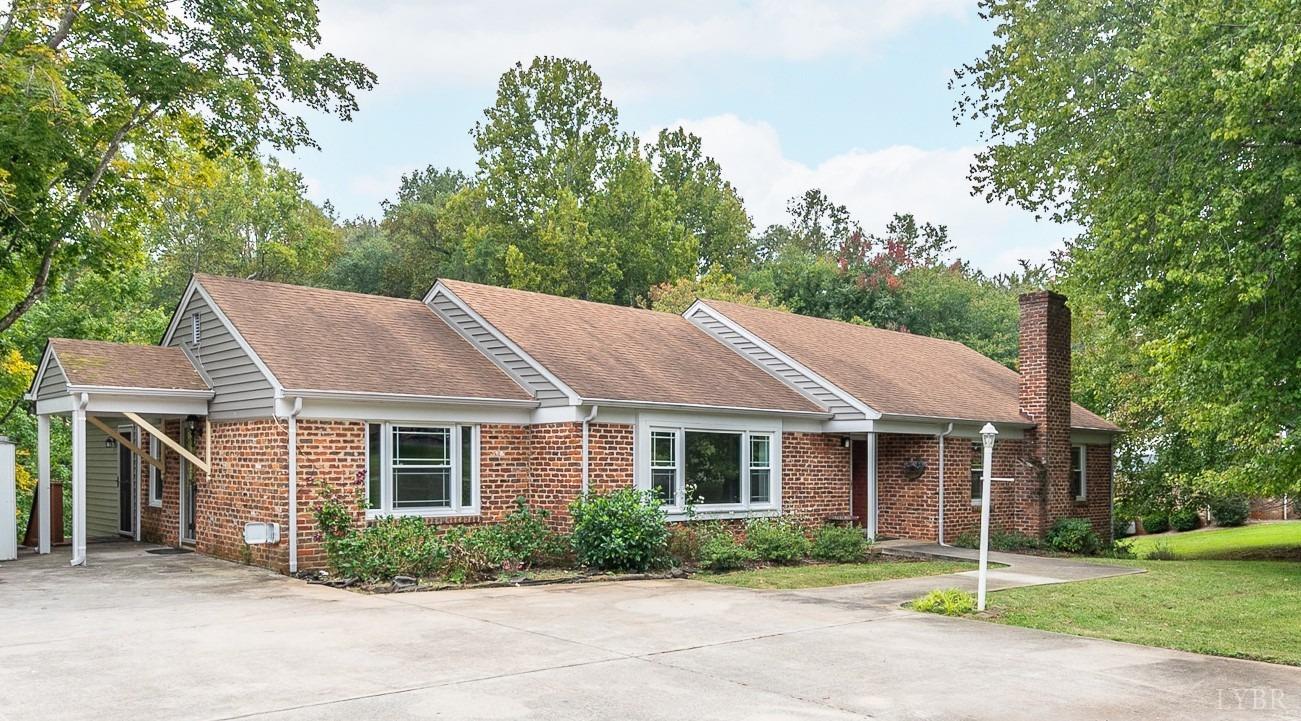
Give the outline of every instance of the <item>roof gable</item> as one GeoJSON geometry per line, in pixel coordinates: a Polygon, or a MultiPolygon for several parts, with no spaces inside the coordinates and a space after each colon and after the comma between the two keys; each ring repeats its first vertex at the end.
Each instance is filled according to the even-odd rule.
{"type": "Polygon", "coordinates": [[[610,401],[804,413],[825,413],[821,407],[737,354],[718,344],[694,324],[678,315],[444,279],[439,282],[526,355],[588,402],[610,401]]]}
{"type": "MultiPolygon", "coordinates": [[[[883,414],[905,417],[1029,424],[1030,420],[1020,412],[1018,373],[958,342],[720,301],[701,302],[825,380],[883,414]]],[[[1072,403],[1072,427],[1118,431],[1114,425],[1078,405],[1072,403]]]]}
{"type": "Polygon", "coordinates": [[[439,398],[526,401],[532,396],[419,301],[299,286],[196,274],[195,279],[285,391],[316,391],[439,398]]]}

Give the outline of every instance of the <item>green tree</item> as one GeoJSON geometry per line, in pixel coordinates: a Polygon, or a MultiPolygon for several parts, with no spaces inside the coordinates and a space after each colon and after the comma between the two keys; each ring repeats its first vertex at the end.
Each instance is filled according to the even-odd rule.
{"type": "Polygon", "coordinates": [[[658,179],[638,140],[619,130],[614,105],[602,95],[600,79],[586,63],[562,58],[536,58],[528,68],[518,64],[502,77],[495,104],[485,111],[486,119],[472,131],[480,156],[475,182],[449,198],[439,215],[438,230],[444,237],[461,241],[466,279],[631,305],[649,297],[650,287],[694,272],[700,241],[688,230],[676,192],[658,179]]]}
{"type": "Polygon", "coordinates": [[[1301,34],[1301,7],[1288,0],[1249,2],[1070,0],[1051,3],[987,0],[981,10],[996,25],[994,46],[957,74],[963,92],[956,115],[986,124],[989,149],[978,157],[971,174],[979,192],[1084,226],[1083,234],[1067,246],[1062,285],[1076,302],[1096,308],[1115,342],[1133,344],[1136,353],[1119,367],[1137,366],[1141,382],[1132,387],[1152,433],[1192,448],[1169,456],[1190,459],[1178,472],[1197,477],[1199,484],[1260,493],[1296,492],[1301,474],[1301,272],[1301,152],[1301,34]]]}
{"type": "Polygon", "coordinates": [[[760,294],[743,286],[736,277],[726,273],[713,271],[698,278],[683,278],[674,282],[661,284],[652,289],[650,308],[658,311],[680,314],[684,312],[698,299],[706,299],[728,301],[763,308],[787,310],[771,298],[760,294]]]}
{"type": "Polygon", "coordinates": [[[342,250],[342,240],[331,217],[305,197],[306,189],[301,176],[270,158],[266,161],[227,155],[212,160],[193,152],[170,153],[166,183],[151,188],[153,219],[144,229],[149,254],[160,267],[159,305],[178,299],[194,271],[272,281],[311,284],[319,283],[342,250]]]}
{"type": "Polygon", "coordinates": [[[653,166],[657,187],[672,190],[680,209],[680,218],[687,231],[699,240],[698,273],[703,274],[713,269],[724,273],[744,271],[754,260],[756,249],[751,234],[753,224],[736,189],[723,178],[721,168],[715,159],[704,154],[698,137],[680,128],[674,130],[662,130],[653,146],[648,147],[648,156],[653,166]]]}
{"type": "Polygon", "coordinates": [[[304,122],[283,108],[293,105],[349,118],[356,108],[353,91],[372,87],[374,76],[363,66],[328,53],[307,55],[319,42],[316,4],[311,0],[270,0],[253,4],[230,1],[151,3],[128,0],[77,1],[56,3],[14,1],[0,18],[0,248],[0,332],[12,327],[60,276],[80,267],[110,271],[139,251],[138,238],[131,233],[148,186],[158,179],[159,163],[178,140],[212,155],[228,151],[250,154],[262,143],[287,148],[312,143],[304,122]]]}
{"type": "Polygon", "coordinates": [[[464,248],[457,238],[449,237],[440,223],[440,216],[449,199],[467,184],[467,178],[459,171],[429,167],[403,176],[396,199],[384,202],[381,229],[391,247],[392,253],[384,271],[383,292],[389,296],[421,298],[439,277],[464,277],[464,248]]]}

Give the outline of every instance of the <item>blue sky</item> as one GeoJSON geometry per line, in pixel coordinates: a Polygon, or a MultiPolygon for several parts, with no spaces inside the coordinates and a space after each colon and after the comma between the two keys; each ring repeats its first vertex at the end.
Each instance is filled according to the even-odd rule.
{"type": "Polygon", "coordinates": [[[857,2],[601,2],[461,3],[321,0],[322,49],[367,63],[379,76],[378,88],[360,98],[361,110],[350,124],[317,115],[307,119],[322,150],[304,150],[284,159],[304,174],[314,200],[330,200],[343,216],[379,214],[379,202],[393,194],[401,174],[430,164],[472,170],[475,156],[468,131],[493,101],[497,77],[517,59],[526,63],[537,54],[565,55],[591,61],[620,112],[621,127],[648,138],[661,127],[682,125],[698,134],[740,191],[758,227],[783,220],[786,198],[816,186],[852,210],[868,230],[881,229],[893,211],[908,211],[927,221],[949,225],[960,256],[993,273],[1014,269],[1019,258],[1043,261],[1072,232],[1024,212],[971,198],[965,169],[979,146],[978,127],[952,123],[953,92],[946,87],[955,67],[976,57],[992,40],[991,27],[977,18],[975,4],[961,0],[861,0],[857,2]]]}

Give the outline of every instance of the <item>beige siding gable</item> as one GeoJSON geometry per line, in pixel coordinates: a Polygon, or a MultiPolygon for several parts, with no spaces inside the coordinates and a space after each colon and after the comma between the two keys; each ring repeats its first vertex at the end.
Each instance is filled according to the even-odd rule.
{"type": "Polygon", "coordinates": [[[191,292],[180,309],[168,345],[184,348],[198,364],[202,374],[212,382],[214,396],[209,405],[211,418],[216,419],[243,417],[268,417],[274,414],[274,386],[249,352],[244,349],[235,335],[200,292],[191,292]],[[199,316],[200,336],[198,345],[193,344],[192,319],[195,314],[199,316]]]}

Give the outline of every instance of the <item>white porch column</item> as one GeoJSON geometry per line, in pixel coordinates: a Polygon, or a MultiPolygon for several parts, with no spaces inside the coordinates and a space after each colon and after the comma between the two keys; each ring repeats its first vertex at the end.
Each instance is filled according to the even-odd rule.
{"type": "Polygon", "coordinates": [[[875,541],[877,537],[878,504],[877,481],[877,433],[867,433],[867,481],[868,485],[867,494],[868,498],[866,525],[868,537],[875,541]]]}
{"type": "Polygon", "coordinates": [[[39,531],[38,554],[49,554],[51,549],[51,509],[52,505],[51,492],[50,439],[50,417],[46,414],[37,415],[38,429],[38,517],[39,531]]]}
{"type": "Polygon", "coordinates": [[[16,527],[16,451],[14,443],[4,436],[0,436],[0,561],[16,560],[18,553],[16,527]]]}
{"type": "Polygon", "coordinates": [[[89,399],[84,393],[75,402],[72,418],[72,447],[71,454],[72,458],[73,508],[73,548],[71,564],[75,566],[86,564],[86,418],[85,407],[89,399]]]}

